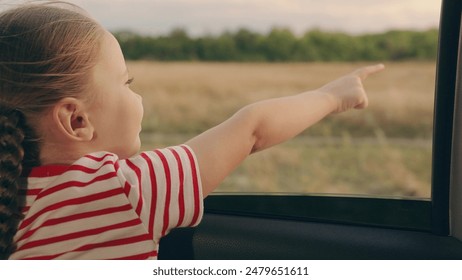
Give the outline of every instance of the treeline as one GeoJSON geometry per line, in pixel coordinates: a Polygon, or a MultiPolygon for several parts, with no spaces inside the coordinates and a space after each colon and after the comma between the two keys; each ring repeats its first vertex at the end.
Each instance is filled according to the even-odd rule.
{"type": "Polygon", "coordinates": [[[316,29],[308,31],[303,36],[296,36],[289,28],[273,28],[268,34],[262,34],[246,29],[241,29],[234,32],[226,32],[214,36],[192,37],[183,29],[175,29],[167,35],[159,36],[144,36],[131,32],[115,32],[127,60],[135,60],[146,59],[164,61],[260,61],[264,62],[319,61],[389,61],[418,60],[435,60],[437,52],[438,29],[432,29],[425,31],[410,31],[398,30],[375,34],[353,35],[337,32],[328,32],[316,29]]]}

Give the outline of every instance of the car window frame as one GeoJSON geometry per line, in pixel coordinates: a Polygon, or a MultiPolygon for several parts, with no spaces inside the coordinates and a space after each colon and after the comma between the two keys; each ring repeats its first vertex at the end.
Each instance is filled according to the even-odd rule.
{"type": "Polygon", "coordinates": [[[296,195],[252,194],[232,194],[214,193],[205,199],[205,209],[206,213],[220,214],[224,213],[238,215],[264,217],[272,217],[320,222],[365,225],[389,228],[396,228],[428,232],[438,235],[446,236],[450,234],[450,217],[449,212],[453,134],[454,107],[457,78],[461,8],[461,1],[443,0],[441,4],[437,63],[436,72],[432,160],[431,199],[416,199],[389,197],[384,197],[315,195],[303,194],[296,195]]]}

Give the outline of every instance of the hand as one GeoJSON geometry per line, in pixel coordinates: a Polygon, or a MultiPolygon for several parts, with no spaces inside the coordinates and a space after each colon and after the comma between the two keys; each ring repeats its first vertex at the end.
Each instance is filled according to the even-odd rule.
{"type": "Polygon", "coordinates": [[[358,69],[351,73],[329,83],[319,89],[320,91],[325,93],[330,96],[334,103],[336,109],[332,112],[338,113],[346,111],[353,108],[358,109],[362,109],[368,107],[368,98],[364,89],[362,82],[370,75],[383,70],[385,65],[381,64],[376,64],[378,65],[369,66],[358,69]]]}

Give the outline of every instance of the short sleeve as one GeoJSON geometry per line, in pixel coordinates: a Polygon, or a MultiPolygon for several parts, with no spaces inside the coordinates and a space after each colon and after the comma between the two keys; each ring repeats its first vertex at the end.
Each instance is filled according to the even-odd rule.
{"type": "Polygon", "coordinates": [[[123,187],[128,199],[145,226],[152,235],[155,241],[166,235],[172,229],[178,227],[189,227],[196,226],[201,220],[203,213],[203,200],[199,169],[194,153],[186,144],[142,153],[134,158],[119,161],[118,173],[124,178],[123,187]]]}

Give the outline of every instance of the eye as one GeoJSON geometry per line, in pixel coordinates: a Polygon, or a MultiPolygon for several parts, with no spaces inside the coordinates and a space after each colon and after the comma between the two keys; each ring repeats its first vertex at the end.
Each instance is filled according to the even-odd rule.
{"type": "Polygon", "coordinates": [[[128,85],[132,84],[134,80],[133,76],[132,78],[128,79],[126,83],[124,84],[128,85]]]}

